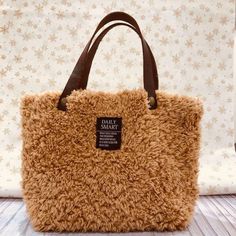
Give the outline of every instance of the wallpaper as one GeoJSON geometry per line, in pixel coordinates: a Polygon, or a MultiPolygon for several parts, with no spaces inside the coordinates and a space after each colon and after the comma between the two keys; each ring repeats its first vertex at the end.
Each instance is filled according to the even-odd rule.
{"type": "MultiPolygon", "coordinates": [[[[124,11],[132,15],[138,22],[142,31],[154,54],[158,68],[160,83],[160,89],[168,92],[198,97],[203,100],[205,113],[201,124],[202,132],[199,183],[201,194],[236,193],[236,158],[233,146],[234,140],[234,97],[233,66],[234,0],[180,0],[140,1],[136,0],[118,1],[75,0],[49,1],[24,1],[6,0],[0,2],[0,153],[0,196],[21,196],[20,182],[21,152],[21,132],[19,108],[20,98],[24,95],[30,93],[40,93],[46,91],[62,91],[79,56],[102,17],[112,11],[124,11]]],[[[139,37],[131,30],[123,26],[116,28],[109,32],[101,43],[95,57],[89,78],[89,89],[105,91],[114,91],[142,87],[143,70],[142,51],[139,37]]]]}

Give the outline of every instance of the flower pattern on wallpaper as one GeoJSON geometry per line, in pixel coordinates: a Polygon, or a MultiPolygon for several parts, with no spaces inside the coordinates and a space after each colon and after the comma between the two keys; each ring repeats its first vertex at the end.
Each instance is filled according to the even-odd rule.
{"type": "MultiPolygon", "coordinates": [[[[13,1],[0,1],[0,86],[1,90],[0,99],[0,194],[7,196],[20,196],[20,163],[21,146],[19,105],[21,96],[28,93],[38,93],[50,90],[57,90],[62,91],[73,68],[82,50],[92,34],[101,18],[110,12],[120,10],[131,14],[136,18],[146,39],[150,45],[155,56],[158,67],[161,90],[193,96],[201,98],[204,102],[205,113],[202,124],[202,143],[199,182],[201,193],[207,194],[227,192],[236,192],[236,177],[233,170],[236,166],[236,160],[233,150],[234,123],[233,110],[233,54],[234,0],[223,1],[183,0],[174,1],[168,0],[157,1],[151,0],[143,2],[137,0],[117,1],[66,1],[13,1]]],[[[140,40],[134,32],[122,26],[110,31],[101,43],[94,60],[89,79],[89,89],[112,91],[142,87],[142,53],[140,40]]]]}

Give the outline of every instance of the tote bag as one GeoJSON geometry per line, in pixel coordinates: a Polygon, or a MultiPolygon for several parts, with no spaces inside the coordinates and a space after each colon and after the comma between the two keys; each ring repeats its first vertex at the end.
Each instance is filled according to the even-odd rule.
{"type": "Polygon", "coordinates": [[[35,95],[26,95],[22,100],[21,106],[23,147],[22,160],[23,196],[32,225],[37,231],[90,231],[113,232],[184,229],[190,223],[198,193],[197,179],[198,173],[198,162],[200,143],[200,121],[203,113],[202,102],[195,98],[181,95],[171,94],[158,90],[158,78],[155,60],[147,43],[144,39],[137,23],[131,16],[123,12],[112,12],[102,19],[79,59],[62,93],[56,92],[47,92],[35,95]],[[141,39],[143,52],[144,70],[143,78],[144,89],[125,90],[115,93],[91,91],[86,89],[90,67],[97,48],[104,35],[112,28],[119,25],[126,25],[135,30],[141,39]],[[106,24],[116,20],[121,20],[127,23],[116,23],[106,28],[97,38],[92,45],[92,40],[100,29],[106,24]]]}

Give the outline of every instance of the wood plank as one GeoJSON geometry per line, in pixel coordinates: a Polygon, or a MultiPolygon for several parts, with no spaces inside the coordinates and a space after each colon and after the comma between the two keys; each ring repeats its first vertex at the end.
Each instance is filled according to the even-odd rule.
{"type": "MultiPolygon", "coordinates": [[[[129,232],[125,233],[73,233],[65,234],[67,236],[154,236],[154,232],[129,232]]],[[[47,232],[46,236],[49,236],[47,232]]],[[[60,236],[64,235],[64,234],[60,234],[60,236]]],[[[51,236],[51,234],[49,235],[51,236]]]]}
{"type": "Polygon", "coordinates": [[[42,233],[34,231],[28,219],[25,207],[23,204],[22,200],[14,199],[0,199],[0,235],[8,235],[40,236],[86,236],[124,236],[172,236],[176,235],[183,236],[190,236],[188,235],[197,236],[213,236],[218,235],[222,236],[229,235],[236,235],[236,213],[235,209],[236,197],[235,195],[231,196],[210,196],[200,197],[197,203],[193,220],[185,231],[163,232],[135,232],[118,234],[120,233],[58,233],[54,232],[42,233]]]}
{"type": "Polygon", "coordinates": [[[171,233],[175,236],[191,236],[190,231],[189,233],[188,229],[184,231],[174,231],[171,233]]]}
{"type": "Polygon", "coordinates": [[[225,205],[221,205],[223,204],[219,202],[218,199],[209,197],[209,200],[212,202],[216,205],[217,205],[217,206],[223,214],[234,227],[236,224],[236,218],[231,215],[227,210],[228,209],[223,206],[225,205]]]}
{"type": "Polygon", "coordinates": [[[221,207],[222,205],[233,218],[236,218],[236,213],[234,209],[233,209],[231,205],[229,205],[229,204],[224,198],[220,197],[213,197],[213,199],[217,201],[217,202],[221,204],[221,207]]]}
{"type": "Polygon", "coordinates": [[[228,197],[224,197],[224,200],[228,202],[228,203],[234,210],[235,212],[236,210],[236,198],[232,198],[231,196],[226,196],[228,197]]]}
{"type": "Polygon", "coordinates": [[[199,203],[200,199],[199,199],[195,208],[195,213],[194,217],[198,226],[198,228],[202,231],[204,235],[210,236],[214,236],[216,235],[214,230],[207,220],[203,213],[199,207],[199,203]]]}
{"type": "Polygon", "coordinates": [[[222,224],[225,229],[226,233],[227,231],[229,235],[236,235],[236,230],[234,226],[228,220],[222,213],[217,206],[217,201],[216,204],[213,204],[214,200],[214,198],[211,202],[208,198],[204,198],[203,200],[206,207],[210,209],[211,212],[218,218],[219,222],[219,224],[222,224]]]}
{"type": "Polygon", "coordinates": [[[173,233],[171,232],[154,232],[154,236],[173,236],[173,233]]]}
{"type": "Polygon", "coordinates": [[[0,215],[3,211],[4,213],[4,210],[12,203],[9,201],[4,201],[6,202],[2,202],[2,204],[0,206],[0,215]]]}
{"type": "MultiPolygon", "coordinates": [[[[127,233],[76,233],[62,234],[58,234],[58,236],[60,235],[61,236],[65,236],[63,235],[68,236],[154,236],[154,232],[131,232],[127,233]]],[[[46,235],[47,236],[49,236],[48,232],[46,235]]],[[[49,235],[51,236],[51,234],[49,235]]]]}
{"type": "Polygon", "coordinates": [[[9,221],[8,220],[8,224],[6,224],[4,228],[0,231],[0,235],[26,235],[24,234],[24,230],[26,227],[28,222],[28,218],[26,214],[25,207],[22,203],[22,207],[18,209],[18,210],[13,218],[9,221]]]}
{"type": "MultiPolygon", "coordinates": [[[[65,235],[69,235],[69,233],[60,233],[52,232],[48,232],[43,234],[46,236],[59,236],[60,235],[61,236],[65,235]]],[[[78,233],[74,233],[74,236],[76,235],[80,235],[78,233]]]]}
{"type": "Polygon", "coordinates": [[[229,236],[229,233],[228,233],[223,225],[218,218],[204,203],[204,198],[202,198],[198,201],[198,205],[201,210],[205,216],[208,222],[211,226],[213,230],[214,230],[216,235],[225,236],[229,236]]]}
{"type": "Polygon", "coordinates": [[[7,200],[8,199],[4,199],[0,198],[0,206],[6,202],[7,200]]]}
{"type": "Polygon", "coordinates": [[[189,224],[188,229],[191,235],[204,236],[203,233],[197,224],[196,220],[194,219],[196,218],[193,218],[190,225],[189,224]]]}
{"type": "MultiPolygon", "coordinates": [[[[39,232],[34,231],[34,230],[31,225],[29,221],[28,223],[25,230],[25,235],[23,236],[45,236],[46,234],[47,233],[39,232]]],[[[60,235],[62,236],[62,234],[60,235]]]]}
{"type": "MultiPolygon", "coordinates": [[[[66,235],[67,236],[70,234],[68,233],[62,233],[52,232],[48,232],[43,234],[46,236],[61,236],[66,235]]],[[[70,233],[75,236],[80,234],[77,233],[70,233]]]]}
{"type": "MultiPolygon", "coordinates": [[[[98,234],[101,236],[107,235],[112,236],[122,236],[120,235],[129,236],[154,236],[154,232],[128,232],[126,233],[112,233],[98,234]]],[[[97,234],[93,235],[96,236],[97,236],[97,234]]],[[[88,236],[88,234],[85,235],[88,236]]]]}
{"type": "MultiPolygon", "coordinates": [[[[59,234],[57,235],[60,236],[83,236],[87,235],[85,236],[91,236],[89,235],[94,236],[98,236],[96,235],[101,236],[107,236],[111,234],[105,233],[82,233],[76,232],[78,233],[74,232],[76,233],[69,233],[65,234],[67,233],[59,234]]],[[[49,236],[47,233],[46,236],[49,236]]]]}
{"type": "Polygon", "coordinates": [[[16,214],[18,210],[22,207],[23,207],[23,202],[21,201],[11,200],[10,203],[10,205],[3,210],[0,216],[0,231],[3,230],[4,227],[7,226],[7,225],[13,218],[16,214]]]}
{"type": "Polygon", "coordinates": [[[236,235],[236,219],[232,219],[232,221],[235,220],[235,223],[232,223],[230,219],[226,216],[228,212],[217,202],[213,199],[209,197],[206,198],[207,203],[213,212],[218,215],[218,217],[229,233],[231,235],[236,235]]]}
{"type": "MultiPolygon", "coordinates": [[[[49,232],[44,235],[46,236],[77,236],[154,236],[154,232],[138,232],[122,233],[78,233],[80,232],[74,233],[59,233],[53,232],[49,232]]],[[[159,232],[157,235],[159,236],[159,232]]],[[[166,235],[165,233],[164,235],[166,235]]]]}

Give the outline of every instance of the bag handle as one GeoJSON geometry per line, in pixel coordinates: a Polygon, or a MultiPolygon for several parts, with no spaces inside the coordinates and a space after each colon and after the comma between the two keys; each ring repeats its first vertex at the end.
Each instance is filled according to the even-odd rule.
{"type": "MultiPolygon", "coordinates": [[[[80,57],[72,73],[74,77],[77,73],[78,75],[78,77],[83,78],[83,70],[87,63],[86,62],[86,57],[90,46],[97,32],[106,24],[114,20],[120,20],[118,19],[125,21],[131,24],[132,25],[131,21],[130,21],[126,19],[120,19],[120,15],[125,15],[129,18],[130,17],[133,21],[135,25],[136,26],[132,28],[138,27],[137,33],[138,33],[143,41],[146,42],[143,37],[140,30],[138,25],[136,21],[132,17],[127,14],[123,12],[114,12],[109,14],[105,17],[103,19],[99,24],[96,29],[93,35],[87,44],[80,57]],[[116,18],[111,18],[113,17],[118,17],[116,18]]],[[[142,49],[146,52],[143,53],[144,57],[147,57],[148,54],[146,53],[147,49],[146,51],[147,48],[142,49]]],[[[154,62],[155,68],[156,68],[156,62],[155,64],[154,62]]],[[[148,46],[148,50],[150,50],[150,49],[148,46]]],[[[156,78],[156,74],[157,74],[156,72],[155,76],[156,78]]],[[[153,61],[155,62],[155,60],[153,61]]],[[[157,71],[156,69],[155,70],[157,71]]]]}
{"type": "MultiPolygon", "coordinates": [[[[81,83],[79,83],[79,87],[76,89],[86,89],[88,81],[88,78],[92,63],[94,57],[98,47],[104,36],[113,28],[117,26],[126,26],[132,29],[133,30],[140,36],[140,35],[136,29],[132,26],[128,24],[124,23],[115,23],[109,26],[103,31],[100,34],[96,39],[90,49],[87,56],[86,63],[83,76],[81,78],[81,83]]],[[[159,89],[158,88],[158,74],[155,59],[149,46],[147,42],[145,40],[145,42],[147,45],[152,62],[152,70],[154,81],[155,90],[159,89]]]]}
{"type": "Polygon", "coordinates": [[[125,21],[133,26],[137,30],[141,37],[143,51],[144,71],[144,87],[148,94],[149,105],[151,110],[157,108],[157,102],[154,83],[154,79],[152,73],[152,68],[150,67],[151,63],[151,58],[148,53],[148,47],[146,44],[139,27],[135,19],[126,13],[122,12],[113,12],[104,17],[99,24],[96,29],[92,37],[87,44],[78,61],[65,87],[59,99],[57,107],[61,110],[66,111],[66,96],[70,95],[72,91],[77,88],[75,81],[80,82],[85,68],[86,62],[86,56],[91,43],[96,34],[99,30],[101,28],[106,24],[112,21],[119,20],[125,21]]]}

